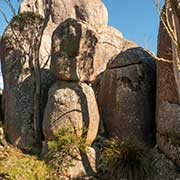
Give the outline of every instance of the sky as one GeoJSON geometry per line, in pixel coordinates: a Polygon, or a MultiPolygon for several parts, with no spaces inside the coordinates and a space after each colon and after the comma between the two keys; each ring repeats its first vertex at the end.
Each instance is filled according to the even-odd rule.
{"type": "MultiPolygon", "coordinates": [[[[156,54],[157,48],[157,41],[159,22],[159,17],[155,6],[153,0],[103,0],[103,1],[107,8],[109,13],[109,25],[110,25],[116,28],[121,32],[122,32],[124,37],[129,40],[136,42],[137,44],[146,48],[150,50],[156,54]]],[[[6,26],[6,23],[1,15],[0,16],[0,34],[1,36],[6,26]]],[[[8,7],[4,5],[3,0],[0,0],[0,6],[9,17],[10,19],[11,15],[8,9],[8,7]]],[[[12,0],[13,4],[17,11],[19,5],[16,0],[12,0]]],[[[0,87],[2,87],[2,80],[0,77],[0,87]]],[[[164,0],[160,0],[160,2],[162,5],[164,0]]]]}

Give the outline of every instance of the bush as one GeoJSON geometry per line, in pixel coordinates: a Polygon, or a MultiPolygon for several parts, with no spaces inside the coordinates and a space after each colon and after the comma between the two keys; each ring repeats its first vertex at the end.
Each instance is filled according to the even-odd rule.
{"type": "Polygon", "coordinates": [[[73,162],[72,164],[73,159],[77,159],[80,151],[85,151],[87,146],[86,143],[86,138],[77,136],[75,130],[70,126],[65,126],[59,130],[56,134],[54,140],[49,141],[48,144],[48,150],[47,163],[51,165],[51,167],[55,170],[57,174],[61,173],[66,174],[68,167],[73,166],[73,162]]]}
{"type": "Polygon", "coordinates": [[[0,151],[0,179],[2,178],[5,180],[55,180],[55,177],[53,176],[53,172],[47,167],[44,161],[39,160],[35,157],[27,155],[25,155],[20,151],[12,147],[6,147],[5,149],[1,150],[0,151]]]}
{"type": "Polygon", "coordinates": [[[117,179],[136,180],[143,180],[152,173],[153,169],[153,167],[151,163],[151,158],[149,157],[147,152],[145,148],[137,146],[135,144],[123,141],[117,138],[112,138],[106,142],[102,155],[101,160],[102,158],[102,174],[105,178],[110,179],[119,180],[117,179]]]}

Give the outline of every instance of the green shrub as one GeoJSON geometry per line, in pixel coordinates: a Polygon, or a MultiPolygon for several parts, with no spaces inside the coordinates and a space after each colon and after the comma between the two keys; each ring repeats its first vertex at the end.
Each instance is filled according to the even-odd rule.
{"type": "Polygon", "coordinates": [[[28,12],[24,12],[17,15],[12,18],[11,23],[11,24],[14,29],[18,29],[21,32],[25,30],[29,31],[31,29],[35,28],[34,31],[35,33],[35,29],[37,32],[37,28],[40,28],[42,25],[44,21],[43,17],[38,14],[37,14],[33,12],[27,11],[28,12]],[[25,29],[28,28],[29,28],[29,29],[25,29]]]}
{"type": "Polygon", "coordinates": [[[46,165],[44,161],[39,160],[35,157],[27,155],[24,155],[23,153],[16,149],[11,147],[8,147],[0,151],[1,156],[0,163],[0,177],[3,177],[4,180],[6,179],[9,180],[55,180],[55,176],[53,175],[53,171],[50,170],[46,165]]]}
{"type": "Polygon", "coordinates": [[[55,169],[56,173],[66,173],[68,168],[68,167],[73,166],[73,165],[72,161],[78,157],[80,151],[85,151],[87,146],[86,143],[86,138],[84,137],[79,137],[76,135],[76,131],[70,126],[65,126],[59,130],[58,131],[55,136],[54,139],[48,142],[48,150],[47,163],[50,164],[53,169],[55,169]]]}
{"type": "Polygon", "coordinates": [[[117,138],[112,138],[106,142],[102,155],[101,160],[102,158],[102,175],[108,179],[112,179],[116,180],[120,179],[133,180],[143,180],[152,173],[153,169],[151,162],[151,160],[147,152],[146,152],[145,148],[137,146],[135,144],[123,141],[117,138]]]}

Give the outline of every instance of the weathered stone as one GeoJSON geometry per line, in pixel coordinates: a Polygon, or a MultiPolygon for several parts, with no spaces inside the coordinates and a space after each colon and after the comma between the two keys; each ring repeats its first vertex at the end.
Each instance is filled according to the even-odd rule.
{"type": "Polygon", "coordinates": [[[160,25],[158,39],[158,54],[157,52],[158,57],[166,59],[170,61],[171,62],[158,61],[157,64],[157,96],[156,112],[157,134],[157,142],[159,146],[159,147],[166,155],[177,163],[177,162],[180,157],[180,150],[178,150],[178,148],[173,146],[171,141],[170,139],[166,137],[168,133],[174,131],[174,133],[179,133],[180,131],[180,122],[179,118],[180,114],[180,110],[178,92],[178,88],[176,83],[173,64],[172,45],[171,39],[168,34],[162,22],[160,22],[160,25]]]}
{"type": "Polygon", "coordinates": [[[97,42],[97,39],[94,32],[86,27],[86,25],[74,19],[68,19],[57,28],[53,35],[52,50],[51,71],[61,80],[83,81],[87,81],[88,80],[93,76],[94,72],[94,67],[97,62],[94,61],[95,50],[97,42]]]}
{"type": "Polygon", "coordinates": [[[23,0],[21,4],[20,3],[20,7],[19,12],[22,13],[27,11],[36,13],[42,15],[40,16],[44,16],[45,7],[42,0],[23,0]]]}
{"type": "MultiPolygon", "coordinates": [[[[7,127],[7,131],[8,139],[12,144],[17,146],[22,149],[27,149],[33,145],[36,141],[34,135],[34,128],[32,116],[33,112],[33,95],[31,90],[32,90],[33,85],[32,83],[32,79],[30,75],[24,74],[21,71],[23,68],[22,69],[16,66],[12,66],[13,70],[6,74],[7,75],[8,75],[5,79],[12,83],[8,84],[8,88],[6,85],[5,87],[4,93],[5,97],[5,120],[7,127]],[[21,79],[24,75],[24,80],[20,81],[21,79]],[[12,71],[16,71],[13,74],[12,71]],[[19,79],[20,82],[18,82],[19,79]]],[[[46,73],[47,69],[45,72],[41,71],[42,75],[41,82],[42,80],[41,89],[41,103],[40,101],[41,107],[41,113],[43,113],[44,109],[47,99],[48,90],[52,83],[54,82],[54,78],[52,74],[47,72],[46,73]]],[[[42,120],[42,115],[41,118],[42,120]]]]}
{"type": "Polygon", "coordinates": [[[99,93],[97,93],[97,98],[101,116],[102,120],[104,123],[109,137],[115,136],[137,142],[138,143],[144,143],[149,145],[154,143],[154,138],[155,124],[154,120],[155,116],[155,81],[156,77],[155,66],[153,57],[141,48],[136,48],[134,49],[130,49],[120,54],[113,60],[112,60],[108,66],[110,68],[105,71],[101,80],[99,93]]]}
{"type": "Polygon", "coordinates": [[[101,0],[90,0],[92,1],[86,0],[53,0],[52,3],[52,20],[54,23],[58,23],[62,22],[68,18],[72,18],[83,21],[87,22],[90,25],[97,31],[99,31],[107,26],[108,22],[108,13],[106,8],[102,2],[101,0]]]}
{"type": "Polygon", "coordinates": [[[77,160],[73,160],[72,165],[68,170],[68,173],[72,179],[78,179],[76,180],[84,179],[82,180],[87,179],[84,177],[93,176],[97,173],[97,169],[98,159],[96,150],[91,147],[88,147],[86,150],[86,152],[80,152],[79,157],[78,155],[77,160]]]}
{"type": "MultiPolygon", "coordinates": [[[[13,144],[23,149],[26,149],[32,146],[35,141],[34,135],[33,124],[33,87],[32,78],[29,69],[28,61],[24,55],[23,56],[23,51],[21,47],[23,43],[23,39],[21,42],[21,45],[16,43],[14,38],[12,37],[12,33],[10,28],[8,27],[5,32],[2,39],[1,48],[1,57],[3,78],[4,84],[3,98],[4,118],[5,122],[7,126],[7,132],[8,140],[13,144]]],[[[41,100],[41,111],[43,112],[46,101],[47,98],[43,99],[48,95],[48,89],[54,81],[55,77],[47,70],[41,69],[41,83],[42,81],[41,88],[42,93],[41,100]]],[[[21,41],[22,36],[19,36],[19,37],[21,41]]]]}
{"type": "MultiPolygon", "coordinates": [[[[22,47],[18,46],[13,39],[9,45],[5,43],[3,48],[1,48],[2,69],[4,81],[4,90],[3,97],[5,113],[5,120],[7,124],[8,130],[7,132],[10,142],[17,146],[22,148],[26,148],[32,145],[34,141],[34,134],[32,118],[33,110],[32,103],[33,95],[33,89],[32,80],[30,74],[28,62],[28,58],[23,58],[22,47]]],[[[78,0],[70,2],[62,0],[52,0],[51,8],[51,12],[52,12],[42,37],[41,45],[39,55],[40,53],[40,65],[41,65],[44,82],[42,85],[45,89],[42,89],[43,93],[42,97],[46,97],[47,92],[45,92],[49,87],[50,85],[55,79],[49,72],[50,59],[51,55],[51,40],[53,32],[59,24],[68,18],[73,17],[85,21],[90,24],[97,30],[107,26],[108,16],[107,10],[101,1],[95,1],[91,2],[78,0]],[[93,18],[97,15],[103,18],[93,18]],[[68,10],[65,8],[69,6],[71,7],[68,10]]],[[[19,13],[30,11],[39,14],[44,17],[46,8],[49,1],[33,0],[23,0],[20,8],[19,13]]],[[[9,26],[3,35],[3,40],[10,36],[13,34],[9,26]]],[[[24,38],[18,35],[20,41],[22,46],[26,48],[24,38]]],[[[41,104],[44,108],[46,100],[42,98],[41,104]]]]}
{"type": "Polygon", "coordinates": [[[152,158],[152,163],[154,168],[152,170],[152,177],[150,178],[147,179],[149,180],[179,180],[180,178],[180,173],[178,169],[173,163],[170,159],[168,159],[164,153],[160,152],[156,145],[155,148],[152,149],[150,153],[151,153],[153,157],[152,158]]]}
{"type": "Polygon", "coordinates": [[[98,62],[96,67],[95,68],[96,73],[94,76],[93,80],[96,80],[96,76],[100,75],[100,74],[106,70],[108,62],[121,52],[125,51],[127,48],[136,47],[138,46],[134,43],[129,41],[122,38],[122,34],[119,31],[112,27],[108,26],[107,28],[103,29],[103,31],[97,35],[99,35],[96,51],[95,57],[95,61],[97,61],[98,62]]]}
{"type": "Polygon", "coordinates": [[[81,136],[85,126],[87,128],[86,139],[87,143],[90,144],[93,142],[96,137],[99,125],[99,114],[93,90],[89,86],[84,83],[77,83],[61,81],[54,84],[49,91],[49,95],[44,117],[43,124],[43,130],[46,140],[52,139],[54,134],[65,125],[72,125],[76,130],[78,136],[81,136]]]}
{"type": "Polygon", "coordinates": [[[96,33],[89,25],[81,22],[74,19],[69,19],[64,22],[60,24],[60,25],[56,30],[53,35],[52,46],[52,52],[51,71],[55,74],[57,78],[61,80],[80,81],[86,81],[90,82],[96,79],[97,75],[104,71],[109,60],[123,50],[124,46],[127,41],[122,39],[122,35],[118,31],[111,27],[107,27],[105,30],[100,33],[96,33]]]}
{"type": "MultiPolygon", "coordinates": [[[[58,24],[62,22],[68,18],[74,18],[82,21],[86,21],[89,24],[97,31],[102,31],[100,30],[107,26],[108,22],[108,12],[106,8],[101,0],[90,0],[92,1],[86,0],[52,0],[51,3],[51,19],[53,23],[58,25],[58,24]]],[[[39,14],[43,16],[44,16],[46,7],[49,0],[44,1],[40,0],[23,0],[20,6],[20,12],[31,11],[39,14]]]]}
{"type": "MultiPolygon", "coordinates": [[[[178,139],[176,138],[180,138],[180,106],[176,104],[174,104],[167,102],[163,101],[165,102],[161,103],[157,124],[157,130],[158,128],[157,135],[157,142],[159,146],[160,149],[170,158],[175,162],[180,165],[180,145],[178,143],[178,139]]],[[[180,139],[179,141],[180,144],[180,142],[180,139]]]]}

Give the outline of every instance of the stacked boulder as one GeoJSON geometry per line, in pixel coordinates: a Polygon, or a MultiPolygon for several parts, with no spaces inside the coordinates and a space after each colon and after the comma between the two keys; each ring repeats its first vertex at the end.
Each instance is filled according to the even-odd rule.
{"type": "MultiPolygon", "coordinates": [[[[23,56],[22,46],[26,47],[23,38],[21,40],[21,46],[17,45],[17,41],[12,40],[10,44],[5,41],[13,35],[13,34],[9,25],[3,34],[1,42],[1,54],[2,70],[4,83],[3,102],[5,118],[7,129],[8,138],[11,143],[22,149],[27,149],[32,146],[37,141],[35,141],[33,125],[33,96],[32,79],[28,62],[28,57],[23,56]]],[[[95,32],[102,30],[99,34],[104,34],[105,31],[107,35],[102,37],[97,48],[100,49],[99,54],[102,55],[101,61],[105,64],[98,70],[101,71],[106,68],[106,64],[111,57],[119,52],[123,47],[123,43],[122,34],[107,25],[108,17],[107,11],[104,5],[101,1],[75,0],[71,2],[63,0],[53,0],[51,6],[51,15],[43,34],[40,49],[41,82],[41,110],[43,114],[47,101],[48,91],[51,85],[56,81],[56,77],[54,77],[50,70],[51,48],[51,41],[52,35],[57,26],[65,20],[71,17],[86,22],[92,26],[95,32]],[[108,47],[109,50],[104,55],[103,50],[108,47]],[[112,32],[113,36],[110,40],[109,37],[112,32]],[[116,43],[116,39],[118,39],[118,43],[116,43]],[[101,44],[103,48],[100,48],[101,44]],[[112,43],[108,43],[112,41],[112,43]]],[[[23,0],[19,12],[22,13],[29,11],[45,16],[44,15],[46,8],[46,4],[43,4],[42,1],[36,0],[23,0]]],[[[41,121],[44,120],[42,116],[41,121]]]]}
{"type": "MultiPolygon", "coordinates": [[[[156,68],[155,58],[151,53],[135,44],[123,38],[122,34],[117,30],[108,25],[108,12],[101,0],[51,0],[51,14],[43,34],[40,49],[41,83],[41,109],[42,113],[41,122],[41,127],[45,142],[53,139],[57,131],[66,126],[73,126],[78,137],[85,135],[86,143],[90,146],[95,139],[98,133],[100,120],[104,126],[107,137],[118,137],[124,140],[132,141],[132,143],[150,146],[156,145],[155,134],[157,134],[157,140],[159,148],[176,162],[179,157],[179,151],[167,141],[169,134],[164,135],[167,130],[173,130],[177,135],[180,130],[179,122],[180,110],[176,83],[174,77],[172,64],[163,62],[158,62],[157,86],[157,133],[155,132],[156,68]]],[[[33,96],[32,79],[28,62],[28,57],[24,57],[21,47],[17,45],[13,40],[9,45],[5,40],[13,34],[9,25],[2,36],[1,51],[2,70],[4,81],[4,90],[3,95],[8,141],[22,149],[26,149],[33,146],[35,142],[33,122],[33,96]]],[[[42,0],[23,0],[19,12],[21,13],[29,11],[39,14],[44,17],[47,6],[42,0]]],[[[172,59],[172,53],[169,55],[164,54],[171,46],[171,42],[162,25],[160,26],[158,55],[168,59],[172,59]],[[164,39],[167,42],[165,47],[164,39]]],[[[87,175],[81,158],[74,167],[69,169],[70,174],[76,177],[80,174],[87,175]]],[[[90,164],[95,172],[97,159],[95,150],[89,147],[86,159],[90,158],[90,164]]],[[[162,162],[158,160],[159,155],[159,151],[155,149],[157,156],[157,162],[162,162]]],[[[22,38],[21,43],[25,46],[22,38]]]]}
{"type": "MultiPolygon", "coordinates": [[[[48,90],[57,79],[68,81],[81,82],[89,83],[93,81],[104,71],[109,60],[114,56],[128,48],[138,46],[133,43],[123,39],[122,34],[117,30],[107,25],[108,19],[108,14],[104,5],[100,0],[96,1],[82,0],[74,0],[70,2],[63,0],[52,0],[51,9],[51,15],[43,34],[40,49],[41,83],[41,110],[42,112],[41,121],[43,121],[43,116],[48,97],[48,90]],[[75,18],[73,19],[66,20],[69,18],[75,18]]],[[[8,140],[13,144],[22,149],[27,149],[32,146],[36,142],[34,134],[33,123],[33,90],[32,79],[28,62],[28,57],[23,56],[22,46],[26,46],[21,38],[21,47],[13,40],[10,44],[5,41],[13,35],[10,26],[8,26],[2,37],[1,50],[1,55],[2,69],[4,84],[3,101],[5,120],[7,128],[8,140]]],[[[44,15],[46,8],[46,4],[42,4],[42,1],[36,0],[23,0],[19,12],[22,13],[29,11],[39,14],[44,17],[44,15]]],[[[83,88],[90,89],[84,83],[83,88]]],[[[43,126],[47,131],[46,125],[43,126]]],[[[44,132],[46,137],[48,133],[44,132]]]]}
{"type": "Polygon", "coordinates": [[[97,98],[99,106],[101,117],[104,123],[105,128],[107,132],[108,137],[118,137],[136,144],[144,144],[152,147],[155,143],[155,101],[156,69],[155,60],[153,56],[143,48],[137,47],[135,48],[130,48],[126,51],[122,52],[108,63],[107,68],[102,76],[100,84],[98,89],[97,98]]]}

